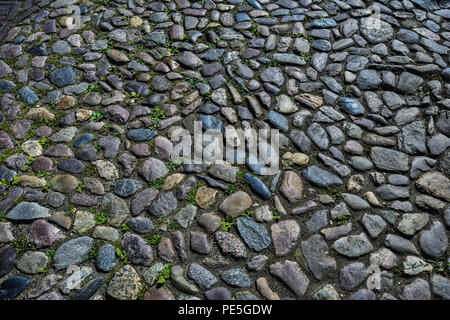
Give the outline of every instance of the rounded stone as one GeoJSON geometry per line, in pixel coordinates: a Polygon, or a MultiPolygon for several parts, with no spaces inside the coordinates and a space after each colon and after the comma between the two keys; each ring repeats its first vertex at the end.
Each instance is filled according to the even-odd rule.
{"type": "Polygon", "coordinates": [[[75,191],[78,185],[78,180],[74,176],[67,174],[60,174],[56,176],[51,180],[51,186],[53,190],[66,194],[71,193],[75,191]]]}
{"type": "Polygon", "coordinates": [[[47,264],[48,264],[49,260],[46,254],[42,252],[32,252],[28,251],[18,260],[17,264],[17,268],[21,271],[28,274],[35,274],[46,268],[47,264]]]}

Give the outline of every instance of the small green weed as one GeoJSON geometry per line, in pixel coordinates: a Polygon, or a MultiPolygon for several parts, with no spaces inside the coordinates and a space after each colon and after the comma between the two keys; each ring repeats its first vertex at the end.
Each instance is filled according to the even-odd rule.
{"type": "Polygon", "coordinates": [[[227,217],[226,215],[225,221],[221,222],[221,230],[224,231],[229,231],[229,230],[232,226],[236,224],[235,220],[234,222],[232,216],[228,215],[227,217]]]}

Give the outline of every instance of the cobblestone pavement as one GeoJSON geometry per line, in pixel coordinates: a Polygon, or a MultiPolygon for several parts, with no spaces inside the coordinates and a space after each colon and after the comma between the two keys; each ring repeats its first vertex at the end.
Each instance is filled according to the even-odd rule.
{"type": "MultiPolygon", "coordinates": [[[[247,299],[450,299],[450,264],[448,242],[450,222],[450,95],[450,1],[424,0],[276,0],[162,0],[28,0],[0,2],[0,299],[149,299],[247,299]],[[280,170],[267,174],[262,163],[251,162],[246,152],[231,155],[248,160],[243,163],[185,164],[168,157],[181,147],[192,147],[183,139],[174,141],[170,135],[182,127],[192,134],[195,120],[205,129],[279,129],[280,170]]],[[[199,140],[200,151],[209,143],[199,140]]]]}

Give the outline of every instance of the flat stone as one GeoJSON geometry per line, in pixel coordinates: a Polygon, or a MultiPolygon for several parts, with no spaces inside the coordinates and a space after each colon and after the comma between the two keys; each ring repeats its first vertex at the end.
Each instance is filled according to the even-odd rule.
{"type": "Polygon", "coordinates": [[[215,189],[206,187],[207,186],[201,186],[197,191],[195,197],[196,202],[199,207],[205,209],[209,207],[214,204],[216,199],[216,194],[219,192],[215,189]]]}
{"type": "Polygon", "coordinates": [[[394,37],[394,31],[390,24],[378,18],[370,17],[368,18],[362,18],[360,21],[360,30],[363,36],[371,43],[381,43],[381,42],[385,43],[394,37]]]}
{"type": "Polygon", "coordinates": [[[269,270],[270,274],[278,278],[282,281],[295,293],[297,297],[301,298],[305,293],[309,285],[309,280],[303,272],[296,262],[286,260],[284,263],[280,262],[270,265],[269,270]]]}
{"type": "Polygon", "coordinates": [[[425,230],[421,231],[419,238],[419,243],[422,250],[428,255],[435,259],[439,258],[446,252],[448,245],[448,238],[444,226],[441,222],[437,220],[433,220],[431,223],[430,228],[425,230]]]}
{"type": "Polygon", "coordinates": [[[440,172],[427,172],[420,176],[416,182],[416,186],[420,189],[434,196],[445,200],[450,202],[450,180],[440,172]]]}
{"type": "Polygon", "coordinates": [[[112,270],[117,264],[119,262],[115,255],[116,250],[114,246],[110,244],[107,244],[103,246],[98,250],[98,255],[96,261],[96,265],[98,269],[104,272],[108,272],[112,270]]]}
{"type": "Polygon", "coordinates": [[[148,210],[152,216],[157,217],[157,218],[164,217],[168,215],[176,209],[177,207],[178,202],[172,191],[170,191],[162,194],[157,198],[149,208],[148,210]]]}
{"type": "Polygon", "coordinates": [[[148,182],[149,182],[153,180],[161,178],[168,174],[168,170],[164,163],[161,160],[153,158],[150,158],[144,162],[142,166],[139,170],[138,172],[141,177],[148,182]]]}
{"type": "Polygon", "coordinates": [[[56,227],[44,220],[36,220],[31,224],[30,229],[28,236],[30,243],[39,248],[50,246],[54,243],[65,238],[64,234],[56,227]]]}
{"type": "Polygon", "coordinates": [[[402,219],[399,223],[398,227],[397,227],[399,231],[408,236],[411,236],[425,227],[429,220],[429,215],[425,213],[407,213],[402,215],[402,219]]]}
{"type": "Polygon", "coordinates": [[[424,79],[420,77],[415,75],[408,72],[404,72],[400,75],[399,80],[397,86],[400,91],[407,94],[414,94],[417,92],[418,88],[422,83],[424,79]]]}
{"type": "Polygon", "coordinates": [[[93,243],[93,239],[87,236],[77,237],[79,238],[72,239],[64,243],[56,250],[53,261],[54,265],[57,270],[65,269],[71,265],[76,265],[83,262],[88,259],[88,253],[91,248],[93,243]]]}
{"type": "Polygon", "coordinates": [[[253,221],[249,216],[243,216],[236,219],[236,226],[240,235],[244,241],[249,247],[257,252],[259,252],[263,250],[269,246],[271,242],[271,239],[265,227],[253,221]]]}
{"type": "Polygon", "coordinates": [[[431,264],[427,263],[423,260],[417,257],[413,256],[407,256],[405,261],[403,263],[403,271],[405,274],[412,275],[417,275],[423,272],[432,272],[433,268],[431,264]]]}
{"type": "Polygon", "coordinates": [[[119,300],[137,300],[139,292],[142,286],[142,283],[138,274],[134,268],[130,265],[126,265],[117,272],[111,280],[108,286],[107,290],[107,294],[112,297],[119,300]]]}
{"type": "Polygon", "coordinates": [[[218,282],[218,279],[208,270],[200,265],[196,263],[191,263],[188,269],[188,273],[187,276],[191,279],[202,289],[208,289],[218,282]]]}
{"type": "Polygon", "coordinates": [[[394,150],[381,147],[372,147],[370,157],[373,162],[377,168],[390,171],[408,171],[409,167],[409,156],[403,153],[394,150]]]}
{"type": "Polygon", "coordinates": [[[28,202],[25,201],[18,204],[7,214],[7,218],[11,220],[17,221],[24,220],[32,220],[46,218],[50,217],[49,210],[48,208],[43,207],[36,203],[28,202]]]}
{"type": "Polygon", "coordinates": [[[252,282],[250,278],[245,272],[243,269],[239,268],[235,268],[224,271],[220,275],[220,276],[224,282],[225,282],[231,286],[242,288],[248,287],[250,286],[252,282]]]}
{"type": "Polygon", "coordinates": [[[74,192],[78,186],[78,181],[74,176],[66,174],[62,174],[55,176],[51,181],[51,186],[53,190],[63,193],[68,194],[74,192]]]}
{"type": "Polygon", "coordinates": [[[350,291],[356,288],[365,280],[368,275],[365,267],[363,263],[359,262],[355,262],[347,265],[343,267],[340,271],[339,276],[339,285],[342,289],[350,291]]]}
{"type": "Polygon", "coordinates": [[[326,279],[332,277],[336,270],[336,261],[330,256],[328,246],[320,235],[316,234],[301,242],[301,247],[302,253],[306,260],[308,264],[309,268],[317,279],[320,280],[326,279]]]}
{"type": "Polygon", "coordinates": [[[112,226],[119,227],[128,216],[129,212],[128,206],[124,200],[118,197],[113,194],[109,193],[103,197],[101,207],[104,213],[108,215],[108,221],[112,226]]]}
{"type": "Polygon", "coordinates": [[[72,68],[73,67],[68,66],[66,67],[60,68],[55,70],[50,74],[50,78],[51,82],[59,87],[75,84],[76,79],[75,78],[75,74],[72,68]]]}
{"type": "Polygon", "coordinates": [[[334,185],[340,185],[342,184],[342,180],[338,177],[319,167],[315,166],[309,166],[309,167],[305,169],[302,171],[302,175],[305,179],[314,184],[320,187],[326,187],[334,185]]]}
{"type": "Polygon", "coordinates": [[[342,255],[349,257],[358,257],[366,254],[372,251],[373,247],[371,243],[365,234],[361,233],[362,234],[343,237],[337,240],[333,243],[332,248],[342,255]]]}
{"type": "Polygon", "coordinates": [[[252,201],[248,194],[242,191],[238,191],[224,199],[222,203],[220,204],[219,209],[227,215],[231,215],[232,217],[236,217],[247,210],[252,204],[252,201]]]}
{"type": "Polygon", "coordinates": [[[438,274],[436,274],[431,277],[432,290],[435,295],[439,296],[445,300],[450,300],[450,281],[449,279],[438,274]]]}
{"type": "Polygon", "coordinates": [[[137,191],[143,187],[143,183],[137,180],[129,179],[123,179],[118,181],[117,181],[114,186],[114,193],[122,197],[128,197],[132,195],[137,192],[137,191]]]}
{"type": "Polygon", "coordinates": [[[430,300],[431,298],[431,294],[428,282],[422,279],[418,278],[419,279],[416,279],[411,283],[405,286],[401,295],[402,300],[430,300]]]}
{"type": "Polygon", "coordinates": [[[147,243],[139,236],[131,233],[127,233],[122,239],[121,244],[125,254],[127,255],[129,259],[133,264],[147,266],[150,264],[153,259],[153,254],[151,246],[147,245],[147,243]]]}
{"type": "Polygon", "coordinates": [[[217,242],[219,247],[224,254],[231,254],[235,259],[243,258],[247,258],[247,251],[245,246],[240,239],[233,234],[228,232],[218,231],[215,234],[215,238],[217,242]]]}
{"type": "Polygon", "coordinates": [[[15,298],[17,296],[30,284],[30,280],[28,278],[21,276],[13,276],[6,279],[1,283],[0,288],[0,300],[11,300],[15,298]]]}
{"type": "Polygon", "coordinates": [[[295,104],[289,96],[285,95],[280,95],[276,97],[275,110],[281,113],[286,114],[292,113],[297,111],[298,109],[297,105],[295,104]]]}
{"type": "Polygon", "coordinates": [[[271,229],[273,243],[275,250],[275,255],[278,257],[286,256],[293,248],[295,246],[300,235],[300,227],[295,220],[283,220],[276,224],[272,224],[271,229]]]}

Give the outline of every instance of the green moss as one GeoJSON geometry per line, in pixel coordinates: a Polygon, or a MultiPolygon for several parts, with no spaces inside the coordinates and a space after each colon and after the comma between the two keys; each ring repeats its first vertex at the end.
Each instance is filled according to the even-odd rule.
{"type": "Polygon", "coordinates": [[[45,253],[48,258],[50,262],[53,261],[56,250],[54,249],[50,249],[45,252],[45,253]]]}
{"type": "Polygon", "coordinates": [[[150,187],[151,187],[158,190],[161,189],[164,184],[165,180],[165,178],[160,178],[152,180],[149,183],[150,187]]]}
{"type": "Polygon", "coordinates": [[[25,237],[23,237],[21,238],[10,243],[10,244],[15,250],[17,255],[19,255],[30,249],[32,249],[32,247],[29,243],[27,238],[25,237]]]}
{"type": "Polygon", "coordinates": [[[224,231],[229,231],[229,230],[232,226],[236,224],[232,216],[228,215],[227,217],[226,215],[225,221],[221,222],[221,230],[224,231]]]}
{"type": "Polygon", "coordinates": [[[157,246],[160,242],[162,237],[156,234],[152,234],[151,236],[144,237],[144,240],[149,243],[149,244],[153,246],[157,246]]]}
{"type": "Polygon", "coordinates": [[[232,195],[234,192],[235,194],[235,185],[231,184],[227,184],[227,189],[225,191],[227,194],[232,195]]]}
{"type": "Polygon", "coordinates": [[[175,220],[171,220],[168,224],[167,226],[167,230],[170,232],[172,232],[178,230],[180,226],[179,227],[179,223],[175,220]]]}
{"type": "Polygon", "coordinates": [[[105,213],[101,212],[97,214],[96,214],[94,218],[96,224],[101,225],[105,224],[108,220],[108,216],[105,213]]]}
{"type": "Polygon", "coordinates": [[[166,281],[170,279],[171,271],[171,264],[169,263],[164,266],[163,270],[160,271],[156,277],[157,280],[156,281],[158,287],[161,287],[165,285],[166,281]]]}

